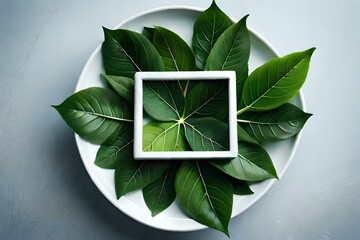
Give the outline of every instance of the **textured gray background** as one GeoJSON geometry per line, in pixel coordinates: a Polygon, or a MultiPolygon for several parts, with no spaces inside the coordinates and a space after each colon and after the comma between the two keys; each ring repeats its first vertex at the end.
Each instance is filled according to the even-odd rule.
{"type": "MultiPolygon", "coordinates": [[[[101,26],[113,27],[126,18],[141,11],[164,5],[188,5],[206,8],[211,0],[133,0],[129,1],[35,0],[0,0],[0,160],[0,239],[198,239],[228,239],[225,235],[212,230],[183,233],[166,232],[150,228],[134,221],[115,208],[100,192],[91,181],[80,159],[72,132],[49,105],[59,103],[72,93],[82,68],[92,52],[102,41],[101,26]]],[[[244,213],[231,221],[230,230],[233,239],[360,239],[360,177],[359,140],[360,130],[358,121],[360,117],[359,97],[360,83],[359,75],[360,35],[360,2],[356,0],[217,0],[220,7],[231,16],[239,18],[250,12],[249,26],[259,32],[282,54],[317,46],[317,50],[314,55],[308,80],[303,89],[309,111],[315,114],[307,124],[299,147],[293,162],[283,178],[258,202],[244,213]]]]}

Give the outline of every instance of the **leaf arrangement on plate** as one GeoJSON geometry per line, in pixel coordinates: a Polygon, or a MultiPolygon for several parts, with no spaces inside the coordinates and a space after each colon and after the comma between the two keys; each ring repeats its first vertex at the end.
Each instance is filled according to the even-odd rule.
{"type": "MultiPolygon", "coordinates": [[[[260,143],[279,141],[293,137],[300,131],[311,114],[305,112],[289,102],[299,91],[306,78],[313,48],[271,60],[248,75],[248,62],[250,54],[250,35],[246,25],[247,15],[235,24],[213,1],[210,7],[199,15],[194,25],[192,48],[175,33],[170,30],[159,26],[145,27],[142,34],[124,29],[111,30],[104,28],[105,41],[102,46],[102,55],[105,72],[102,76],[109,84],[109,88],[91,87],[75,93],[55,108],[66,122],[76,133],[89,142],[101,145],[96,155],[95,164],[104,169],[115,169],[115,188],[117,199],[134,190],[142,189],[145,202],[154,217],[173,203],[176,198],[191,218],[203,224],[229,235],[228,226],[231,217],[234,194],[243,195],[253,194],[249,186],[249,182],[277,178],[277,174],[271,159],[260,143]],[[149,161],[133,160],[133,125],[134,73],[141,71],[194,71],[231,70],[236,72],[236,83],[238,110],[238,158],[219,160],[167,160],[149,161]]],[[[228,149],[228,129],[226,118],[227,91],[221,81],[194,81],[170,82],[157,81],[144,83],[144,110],[152,120],[144,126],[143,151],[196,151],[200,150],[213,151],[228,149]]]]}

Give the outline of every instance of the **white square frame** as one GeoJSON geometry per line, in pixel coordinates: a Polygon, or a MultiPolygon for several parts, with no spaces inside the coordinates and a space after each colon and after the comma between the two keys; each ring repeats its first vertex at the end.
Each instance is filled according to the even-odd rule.
{"type": "Polygon", "coordinates": [[[159,160],[182,159],[186,160],[193,159],[221,159],[236,158],[238,153],[237,138],[237,117],[236,113],[237,109],[236,84],[236,75],[234,71],[184,71],[180,72],[138,72],[135,74],[134,121],[134,159],[141,160],[159,160]],[[177,151],[155,152],[149,152],[143,151],[143,128],[144,124],[143,119],[143,81],[176,81],[178,80],[190,80],[194,81],[199,80],[223,80],[228,82],[228,97],[229,101],[228,105],[229,119],[229,151],[177,151]]]}

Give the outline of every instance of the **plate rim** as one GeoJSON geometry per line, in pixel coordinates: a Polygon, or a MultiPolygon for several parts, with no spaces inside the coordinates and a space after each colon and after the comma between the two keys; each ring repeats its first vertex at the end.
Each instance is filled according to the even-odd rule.
{"type": "MultiPolygon", "coordinates": [[[[100,191],[102,195],[124,214],[140,223],[157,229],[175,232],[185,232],[201,230],[209,227],[199,223],[185,229],[179,228],[171,228],[163,226],[159,226],[146,222],[134,215],[130,215],[123,207],[119,206],[118,199],[114,199],[106,194],[107,192],[101,184],[97,180],[94,175],[94,174],[85,159],[84,153],[79,149],[80,141],[83,141],[80,136],[75,133],[75,139],[78,151],[86,170],[92,181],[100,191]]],[[[118,29],[122,26],[140,17],[157,12],[171,10],[188,10],[195,11],[200,13],[207,9],[203,8],[184,5],[175,5],[173,6],[164,6],[152,8],[138,13],[125,19],[114,27],[113,29],[118,29]]],[[[233,210],[231,219],[239,215],[247,210],[266,194],[278,179],[267,179],[268,183],[261,193],[256,196],[253,201],[243,205],[243,210],[233,210]]],[[[97,54],[101,54],[101,50],[102,42],[95,49],[87,60],[78,78],[74,93],[75,93],[83,89],[80,86],[80,79],[82,79],[89,68],[91,63],[97,54]]],[[[293,159],[299,144],[303,131],[302,129],[295,137],[291,153],[284,166],[282,172],[278,173],[279,180],[281,179],[287,170],[293,159]]],[[[252,28],[248,26],[250,33],[268,47],[269,50],[277,57],[281,56],[273,46],[260,34],[252,28]]],[[[306,112],[306,105],[302,89],[299,90],[298,96],[300,101],[299,105],[302,110],[306,112]]],[[[230,17],[235,22],[239,21],[235,17],[230,17]]]]}

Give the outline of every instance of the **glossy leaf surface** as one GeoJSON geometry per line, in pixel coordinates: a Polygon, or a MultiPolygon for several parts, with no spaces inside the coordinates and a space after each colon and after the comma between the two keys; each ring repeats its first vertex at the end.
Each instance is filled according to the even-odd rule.
{"type": "Polygon", "coordinates": [[[155,47],[158,51],[164,63],[165,71],[189,71],[196,70],[195,59],[193,52],[187,44],[180,36],[173,32],[167,29],[162,27],[156,26],[155,29],[153,39],[153,43],[155,47]]]}
{"type": "Polygon", "coordinates": [[[182,127],[179,123],[175,122],[153,122],[146,124],[143,128],[143,151],[151,151],[155,152],[168,151],[186,151],[187,145],[183,136],[183,132],[182,127]]]}
{"type": "Polygon", "coordinates": [[[160,56],[156,49],[146,37],[136,32],[124,29],[111,30],[103,27],[105,39],[102,45],[102,54],[105,70],[108,75],[124,76],[130,78],[134,77],[135,72],[142,71],[164,71],[164,66],[160,56]]]}
{"type": "Polygon", "coordinates": [[[214,118],[207,117],[205,118],[190,118],[185,121],[185,130],[186,138],[193,151],[227,151],[229,148],[229,130],[228,125],[214,118]]]}
{"type": "Polygon", "coordinates": [[[169,162],[165,161],[145,161],[135,160],[132,158],[123,158],[117,162],[115,172],[115,189],[117,198],[119,198],[127,193],[131,192],[138,189],[142,189],[162,176],[169,166],[169,162]]]}
{"type": "Polygon", "coordinates": [[[211,164],[225,173],[235,178],[240,180],[253,181],[258,181],[267,179],[272,178],[277,178],[277,174],[271,159],[267,152],[259,145],[252,144],[246,143],[238,143],[238,157],[233,159],[220,161],[211,161],[211,164]]]}
{"type": "Polygon", "coordinates": [[[273,59],[261,66],[251,73],[245,83],[241,100],[238,109],[239,107],[238,115],[247,110],[256,111],[261,111],[270,110],[280,106],[287,102],[298,93],[306,78],[308,71],[311,57],[315,49],[314,47],[305,51],[293,53],[280,58],[273,59]]]}
{"type": "Polygon", "coordinates": [[[190,216],[197,221],[210,227],[223,232],[229,236],[228,230],[228,226],[232,211],[233,193],[231,182],[219,172],[209,166],[205,162],[193,161],[183,162],[176,176],[175,185],[176,194],[181,204],[190,216]]]}
{"type": "Polygon", "coordinates": [[[190,117],[194,118],[199,117],[213,117],[222,120],[228,115],[228,108],[226,107],[228,104],[228,84],[224,81],[201,81],[194,86],[191,90],[186,97],[185,102],[185,119],[190,117]]]}
{"type": "Polygon", "coordinates": [[[180,87],[177,81],[144,81],[143,94],[143,105],[146,112],[153,118],[160,121],[176,121],[180,119],[182,110],[184,103],[184,98],[180,87]]]}
{"type": "Polygon", "coordinates": [[[121,131],[118,137],[113,142],[109,144],[105,144],[101,145],[96,155],[95,162],[96,165],[102,168],[109,169],[115,169],[117,162],[124,158],[129,159],[133,159],[133,129],[132,125],[128,126],[124,126],[121,131]]]}
{"type": "Polygon", "coordinates": [[[107,75],[103,75],[104,77],[114,90],[114,91],[130,103],[133,103],[134,101],[134,80],[126,77],[120,76],[107,75]]]}
{"type": "Polygon", "coordinates": [[[174,183],[176,174],[179,167],[178,162],[174,161],[162,176],[158,179],[144,188],[143,191],[143,195],[145,202],[147,206],[150,210],[153,217],[160,213],[171,205],[174,201],[176,197],[175,187],[174,183]]]}
{"type": "Polygon", "coordinates": [[[203,70],[210,52],[218,38],[226,29],[230,27],[233,23],[229,17],[216,5],[215,1],[213,1],[210,7],[200,14],[195,22],[194,26],[193,41],[193,47],[196,58],[196,62],[197,66],[200,70],[203,70]]]}
{"type": "Polygon", "coordinates": [[[92,87],[80,91],[67,98],[64,102],[57,106],[52,106],[57,110],[68,125],[79,135],[87,141],[97,144],[102,144],[115,132],[120,130],[124,122],[132,122],[130,114],[126,103],[116,94],[112,91],[108,89],[97,87],[92,87]]]}
{"type": "Polygon", "coordinates": [[[249,32],[247,28],[246,23],[247,16],[245,16],[237,23],[228,28],[218,39],[211,51],[208,57],[207,62],[205,66],[205,70],[232,70],[236,72],[236,84],[238,100],[240,100],[240,98],[245,81],[248,76],[248,62],[250,54],[250,37],[249,32]]]}
{"type": "Polygon", "coordinates": [[[306,113],[297,107],[291,104],[287,103],[277,108],[269,111],[261,112],[248,112],[243,114],[239,117],[238,122],[243,129],[253,138],[260,142],[269,141],[271,142],[283,140],[291,137],[297,134],[303,127],[306,122],[312,114],[306,113]]]}

